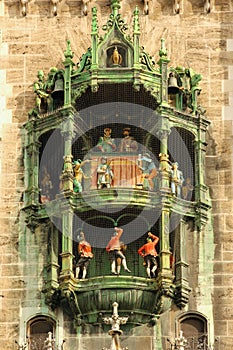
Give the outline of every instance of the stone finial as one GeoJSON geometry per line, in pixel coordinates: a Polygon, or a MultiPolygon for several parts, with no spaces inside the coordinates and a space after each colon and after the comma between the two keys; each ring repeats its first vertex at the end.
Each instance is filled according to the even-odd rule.
{"type": "Polygon", "coordinates": [[[52,332],[48,332],[48,336],[45,341],[44,344],[45,347],[43,347],[47,350],[53,350],[53,346],[55,342],[55,340],[52,336],[52,332]]]}
{"type": "Polygon", "coordinates": [[[171,345],[171,347],[176,349],[179,350],[185,350],[187,346],[188,342],[186,338],[183,336],[183,332],[184,331],[180,330],[179,337],[175,338],[176,339],[172,338],[173,339],[168,338],[167,340],[171,345]]]}
{"type": "Polygon", "coordinates": [[[119,336],[123,333],[120,329],[120,325],[122,324],[126,324],[128,317],[119,317],[118,312],[118,304],[119,303],[115,302],[112,304],[113,308],[113,312],[112,317],[107,317],[103,318],[104,323],[107,324],[111,324],[111,329],[108,333],[112,336],[112,343],[110,349],[104,348],[101,349],[103,350],[128,350],[128,348],[122,348],[120,342],[119,336]]]}
{"type": "Polygon", "coordinates": [[[183,336],[183,332],[181,329],[180,332],[179,337],[175,339],[176,348],[179,350],[185,350],[187,343],[187,339],[183,336]]]}
{"type": "Polygon", "coordinates": [[[91,25],[92,30],[92,34],[98,34],[98,22],[97,13],[97,9],[98,8],[94,7],[92,9],[92,27],[91,25]]]}
{"type": "Polygon", "coordinates": [[[116,18],[118,14],[120,7],[120,0],[111,0],[111,5],[112,11],[114,18],[116,18]]]}
{"type": "Polygon", "coordinates": [[[165,46],[165,40],[163,37],[161,40],[161,48],[159,52],[159,56],[162,58],[168,57],[167,56],[167,50],[165,46]]]}
{"type": "Polygon", "coordinates": [[[139,17],[139,11],[137,5],[134,11],[134,34],[140,34],[140,30],[139,17]]]}
{"type": "Polygon", "coordinates": [[[73,57],[73,53],[71,49],[71,45],[70,40],[67,40],[67,47],[65,52],[64,53],[65,58],[69,58],[72,59],[73,57]]]}

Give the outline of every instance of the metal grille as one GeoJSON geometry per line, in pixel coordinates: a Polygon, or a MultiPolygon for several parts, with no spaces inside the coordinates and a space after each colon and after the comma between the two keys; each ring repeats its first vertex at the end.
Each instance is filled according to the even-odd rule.
{"type": "Polygon", "coordinates": [[[30,337],[29,344],[29,350],[46,350],[45,341],[47,337],[47,333],[42,333],[40,334],[36,334],[30,337]]]}
{"type": "Polygon", "coordinates": [[[167,350],[213,350],[213,347],[209,347],[208,342],[208,335],[206,334],[199,334],[199,335],[188,337],[184,337],[182,342],[181,343],[179,338],[172,340],[167,339],[170,344],[167,350]]]}
{"type": "Polygon", "coordinates": [[[207,334],[203,334],[195,337],[191,337],[187,338],[187,343],[188,341],[186,348],[188,350],[207,350],[209,349],[208,344],[208,339],[207,334]]]}

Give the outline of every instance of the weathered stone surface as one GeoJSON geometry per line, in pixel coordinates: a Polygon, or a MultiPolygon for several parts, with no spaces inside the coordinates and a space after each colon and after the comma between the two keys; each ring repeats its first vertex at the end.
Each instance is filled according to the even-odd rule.
{"type": "Polygon", "coordinates": [[[216,331],[216,336],[226,336],[231,334],[229,333],[228,332],[228,326],[227,321],[223,321],[219,320],[215,331],[216,331]]]}

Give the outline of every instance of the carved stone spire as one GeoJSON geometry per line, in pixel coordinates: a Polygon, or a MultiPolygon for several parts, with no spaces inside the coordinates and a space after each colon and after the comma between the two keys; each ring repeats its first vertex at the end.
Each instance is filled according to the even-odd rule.
{"type": "Polygon", "coordinates": [[[140,30],[139,17],[139,11],[137,5],[134,11],[134,34],[140,34],[140,30]]]}
{"type": "Polygon", "coordinates": [[[159,56],[162,58],[168,57],[167,56],[167,50],[165,46],[165,40],[163,37],[161,40],[161,48],[159,52],[159,56]]]}
{"type": "Polygon", "coordinates": [[[111,5],[112,11],[114,18],[116,18],[119,12],[120,6],[120,1],[118,0],[111,0],[111,5]]]}
{"type": "Polygon", "coordinates": [[[73,53],[71,49],[71,45],[70,40],[67,40],[67,47],[65,52],[64,53],[65,58],[68,59],[68,58],[72,59],[73,57],[73,53]]]}
{"type": "Polygon", "coordinates": [[[122,348],[120,342],[119,336],[123,333],[120,329],[120,325],[122,324],[126,324],[128,317],[119,317],[118,312],[118,304],[119,303],[115,302],[112,304],[113,308],[113,312],[112,317],[107,317],[103,318],[104,323],[107,324],[111,324],[111,329],[108,333],[112,336],[112,341],[110,349],[104,348],[101,349],[103,350],[128,350],[128,348],[122,348]]]}

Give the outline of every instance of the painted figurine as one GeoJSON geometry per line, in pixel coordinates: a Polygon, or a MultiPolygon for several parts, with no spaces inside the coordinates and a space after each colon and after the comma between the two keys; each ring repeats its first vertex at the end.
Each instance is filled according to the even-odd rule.
{"type": "Polygon", "coordinates": [[[49,94],[45,91],[44,72],[41,70],[39,70],[38,73],[37,78],[38,76],[38,81],[34,83],[33,88],[34,86],[34,91],[36,94],[36,105],[39,112],[41,111],[41,108],[42,100],[46,106],[47,107],[49,103],[49,94]]]}
{"type": "Polygon", "coordinates": [[[83,179],[89,179],[89,177],[85,175],[82,169],[82,167],[85,163],[90,162],[90,160],[86,160],[82,161],[79,159],[76,161],[74,161],[74,178],[73,182],[74,186],[74,192],[76,193],[80,193],[83,191],[82,182],[83,179]]]}
{"type": "Polygon", "coordinates": [[[156,258],[158,254],[155,248],[159,240],[159,238],[151,233],[152,232],[148,232],[147,243],[138,249],[138,254],[144,258],[144,264],[146,268],[146,271],[148,278],[154,278],[155,276],[155,270],[156,272],[158,266],[156,258]]]}
{"type": "Polygon", "coordinates": [[[43,168],[41,184],[41,202],[42,204],[50,201],[51,199],[51,193],[53,186],[51,180],[50,175],[48,172],[46,167],[44,166],[43,168]]]}
{"type": "Polygon", "coordinates": [[[124,138],[122,139],[120,143],[119,150],[121,152],[136,152],[138,148],[138,144],[137,143],[131,135],[130,137],[130,128],[124,128],[123,130],[123,134],[124,138]]]}
{"type": "Polygon", "coordinates": [[[178,169],[179,165],[176,161],[175,163],[172,163],[171,174],[171,187],[172,195],[176,196],[179,198],[181,198],[181,191],[184,180],[183,174],[181,170],[178,169]]]}
{"type": "Polygon", "coordinates": [[[110,162],[107,161],[107,157],[102,157],[101,159],[101,163],[98,165],[97,170],[97,189],[101,189],[105,187],[108,188],[112,187],[111,186],[114,175],[110,166],[110,162]]]}
{"type": "Polygon", "coordinates": [[[83,233],[81,230],[80,234],[80,238],[78,246],[79,259],[76,265],[76,278],[80,278],[79,277],[81,273],[81,279],[85,279],[87,273],[87,269],[89,265],[90,261],[93,257],[92,248],[90,244],[85,239],[84,231],[83,233]]]}
{"type": "Polygon", "coordinates": [[[120,239],[123,233],[123,229],[121,228],[115,227],[114,230],[115,230],[115,234],[114,235],[110,240],[107,246],[106,247],[106,251],[110,254],[111,264],[111,270],[112,274],[117,275],[118,275],[120,271],[119,267],[117,270],[117,259],[119,258],[121,259],[121,263],[125,271],[130,272],[132,272],[128,269],[127,265],[126,258],[122,251],[122,243],[120,239]]]}
{"type": "Polygon", "coordinates": [[[190,200],[192,196],[192,192],[194,188],[192,184],[191,178],[186,178],[186,180],[182,188],[182,198],[185,200],[190,200]]]}
{"type": "Polygon", "coordinates": [[[155,164],[148,153],[146,153],[142,158],[139,154],[138,163],[139,167],[142,171],[142,177],[141,181],[143,186],[143,188],[148,189],[151,191],[155,191],[157,188],[157,170],[155,164]]]}
{"type": "Polygon", "coordinates": [[[104,136],[102,136],[100,137],[96,147],[97,147],[97,149],[104,153],[111,153],[115,151],[116,151],[116,146],[115,141],[111,136],[112,131],[111,128],[105,128],[104,131],[104,136]]]}

